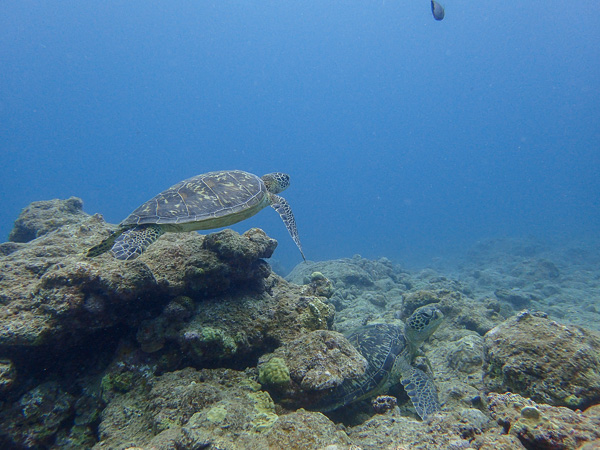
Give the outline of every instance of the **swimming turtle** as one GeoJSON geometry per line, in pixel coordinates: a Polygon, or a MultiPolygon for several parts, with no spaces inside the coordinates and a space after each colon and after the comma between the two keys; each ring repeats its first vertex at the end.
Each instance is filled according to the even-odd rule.
{"type": "Polygon", "coordinates": [[[438,327],[444,318],[442,312],[433,305],[419,307],[407,320],[404,329],[399,325],[391,323],[383,323],[369,324],[354,331],[347,337],[351,344],[364,356],[368,363],[365,373],[359,378],[346,380],[321,400],[320,410],[325,412],[333,410],[357,401],[385,393],[392,386],[400,381],[411,400],[419,416],[423,419],[440,408],[436,387],[430,375],[413,365],[413,361],[423,343],[438,327]]]}
{"type": "Polygon", "coordinates": [[[239,170],[226,170],[206,173],[181,181],[140,206],[119,224],[119,228],[101,243],[88,250],[87,257],[94,257],[102,254],[109,250],[116,259],[123,260],[133,260],[139,256],[165,232],[181,232],[212,229],[234,224],[250,217],[269,205],[279,213],[291,236],[305,260],[299,238],[293,213],[287,201],[276,194],[288,188],[290,181],[289,175],[279,172],[267,174],[261,177],[239,170]]]}

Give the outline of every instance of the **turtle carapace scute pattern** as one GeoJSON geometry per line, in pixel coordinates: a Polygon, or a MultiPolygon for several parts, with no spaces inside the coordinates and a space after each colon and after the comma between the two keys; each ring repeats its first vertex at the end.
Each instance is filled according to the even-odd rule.
{"type": "Polygon", "coordinates": [[[272,206],[280,215],[289,233],[304,257],[293,213],[290,206],[284,198],[277,195],[288,187],[291,181],[288,174],[276,172],[259,177],[253,174],[238,170],[227,170],[201,174],[180,182],[160,193],[134,210],[128,217],[119,224],[119,228],[101,243],[91,248],[87,253],[88,258],[98,256],[108,251],[118,260],[132,260],[138,257],[165,232],[182,232],[213,229],[235,224],[254,215],[267,206],[272,206]]]}

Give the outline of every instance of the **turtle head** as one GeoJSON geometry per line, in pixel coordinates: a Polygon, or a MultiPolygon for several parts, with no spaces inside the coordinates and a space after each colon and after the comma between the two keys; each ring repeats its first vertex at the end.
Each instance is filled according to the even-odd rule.
{"type": "Polygon", "coordinates": [[[288,174],[278,172],[274,172],[265,175],[261,177],[266,186],[267,190],[271,193],[276,194],[283,191],[289,187],[290,183],[290,178],[288,174]]]}
{"type": "Polygon", "coordinates": [[[429,337],[440,325],[444,317],[442,312],[436,307],[432,305],[426,305],[417,309],[406,321],[404,333],[408,341],[416,347],[417,347],[429,337]]]}

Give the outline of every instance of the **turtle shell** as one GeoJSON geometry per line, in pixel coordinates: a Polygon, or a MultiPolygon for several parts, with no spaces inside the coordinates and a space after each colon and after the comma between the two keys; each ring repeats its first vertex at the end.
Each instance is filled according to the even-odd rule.
{"type": "Polygon", "coordinates": [[[157,195],[136,209],[121,224],[124,228],[144,224],[159,224],[166,231],[186,231],[216,228],[233,224],[252,216],[265,207],[270,204],[268,192],[263,180],[258,176],[242,171],[233,170],[211,172],[195,176],[180,182],[157,195]]]}
{"type": "Polygon", "coordinates": [[[359,328],[347,337],[350,343],[364,356],[368,363],[365,373],[360,378],[347,380],[335,389],[327,399],[329,410],[354,402],[367,396],[375,394],[384,387],[398,357],[403,358],[409,358],[407,343],[401,326],[382,323],[369,325],[359,328]]]}

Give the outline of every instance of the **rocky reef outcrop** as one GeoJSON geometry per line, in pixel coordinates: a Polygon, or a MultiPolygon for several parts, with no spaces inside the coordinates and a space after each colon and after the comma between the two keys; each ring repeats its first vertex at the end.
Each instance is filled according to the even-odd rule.
{"type": "MultiPolygon", "coordinates": [[[[0,287],[0,395],[7,402],[0,431],[0,439],[17,446],[43,447],[59,439],[60,429],[79,415],[90,416],[82,411],[78,398],[86,398],[95,418],[80,424],[77,438],[68,438],[74,442],[89,439],[98,425],[99,413],[114,395],[128,391],[132,384],[146,382],[155,374],[189,366],[245,367],[256,363],[259,355],[269,351],[305,332],[329,328],[333,319],[334,309],[325,298],[314,295],[309,289],[288,283],[273,273],[265,259],[271,256],[278,244],[261,230],[252,229],[241,235],[228,229],[205,236],[193,233],[166,234],[137,261],[123,263],[106,254],[92,259],[85,257],[85,252],[115,229],[99,216],[90,216],[81,211],[82,201],[74,198],[62,201],[39,202],[24,210],[14,230],[27,226],[29,242],[2,244],[0,287]],[[46,411],[47,405],[61,404],[60,413],[46,411]],[[34,423],[55,414],[50,423],[34,423]]],[[[26,235],[16,231],[11,236],[26,235]]]]}
{"type": "Polygon", "coordinates": [[[272,389],[280,400],[288,407],[304,407],[309,408],[315,404],[325,392],[342,384],[345,380],[358,378],[364,374],[367,367],[367,360],[350,343],[342,334],[333,331],[323,330],[318,330],[309,333],[305,333],[279,347],[272,353],[263,355],[259,360],[258,368],[259,372],[259,381],[268,389],[272,389]]]}
{"type": "MultiPolygon", "coordinates": [[[[151,314],[175,296],[209,297],[241,289],[248,289],[259,292],[265,290],[264,280],[271,275],[270,267],[261,259],[271,256],[277,244],[258,229],[249,230],[243,237],[228,229],[207,237],[194,234],[168,235],[149,250],[149,254],[144,259],[123,264],[107,255],[92,259],[83,256],[87,249],[113,229],[98,216],[88,216],[76,210],[57,207],[56,214],[66,211],[80,220],[57,220],[68,223],[49,232],[49,226],[44,220],[40,225],[44,231],[37,239],[13,249],[0,260],[0,301],[4,307],[0,310],[0,350],[21,346],[35,347],[62,344],[91,332],[142,318],[140,310],[151,314]]],[[[24,211],[20,217],[32,229],[34,221],[24,211]]],[[[71,199],[64,202],[70,204],[75,202],[71,199]]]]}
{"type": "Polygon", "coordinates": [[[24,209],[16,220],[13,228],[9,236],[9,242],[26,243],[68,224],[77,224],[87,216],[83,211],[83,202],[80,198],[72,197],[65,200],[36,201],[32,203],[24,209]]]}
{"type": "Polygon", "coordinates": [[[583,412],[579,410],[575,411],[562,407],[553,407],[546,404],[539,404],[517,394],[510,393],[502,394],[491,393],[488,397],[488,406],[491,416],[498,424],[502,425],[504,433],[516,443],[515,437],[520,444],[526,448],[571,449],[580,448],[595,449],[600,445],[600,409],[598,405],[589,408],[583,412]]]}
{"type": "MultiPolygon", "coordinates": [[[[540,313],[516,311],[523,306],[542,306],[555,287],[569,276],[568,268],[541,254],[538,247],[517,247],[523,258],[508,268],[508,281],[486,267],[467,267],[461,280],[427,269],[412,273],[384,258],[374,261],[359,257],[299,264],[286,280],[273,273],[266,259],[274,253],[277,243],[258,228],[239,234],[227,229],[203,236],[195,233],[165,234],[134,262],[119,262],[107,254],[89,260],[85,251],[102,240],[115,228],[97,215],[84,214],[79,198],[32,203],[18,218],[10,242],[0,244],[0,447],[17,449],[80,448],[110,449],[245,448],[375,449],[388,448],[435,449],[468,449],[595,448],[599,443],[598,337],[588,330],[558,322],[540,313]],[[444,313],[445,321],[424,346],[414,364],[433,373],[443,410],[419,421],[405,393],[395,385],[374,403],[368,399],[326,414],[305,409],[325,391],[364,372],[365,360],[342,334],[369,323],[403,321],[418,307],[433,303],[444,313]]],[[[474,261],[482,260],[487,247],[475,254],[474,261]]]]}
{"type": "Polygon", "coordinates": [[[549,319],[545,313],[523,311],[489,331],[485,336],[485,361],[484,382],[488,391],[501,392],[510,391],[550,405],[565,406],[582,409],[600,402],[600,335],[576,326],[568,326],[549,319]]]}

